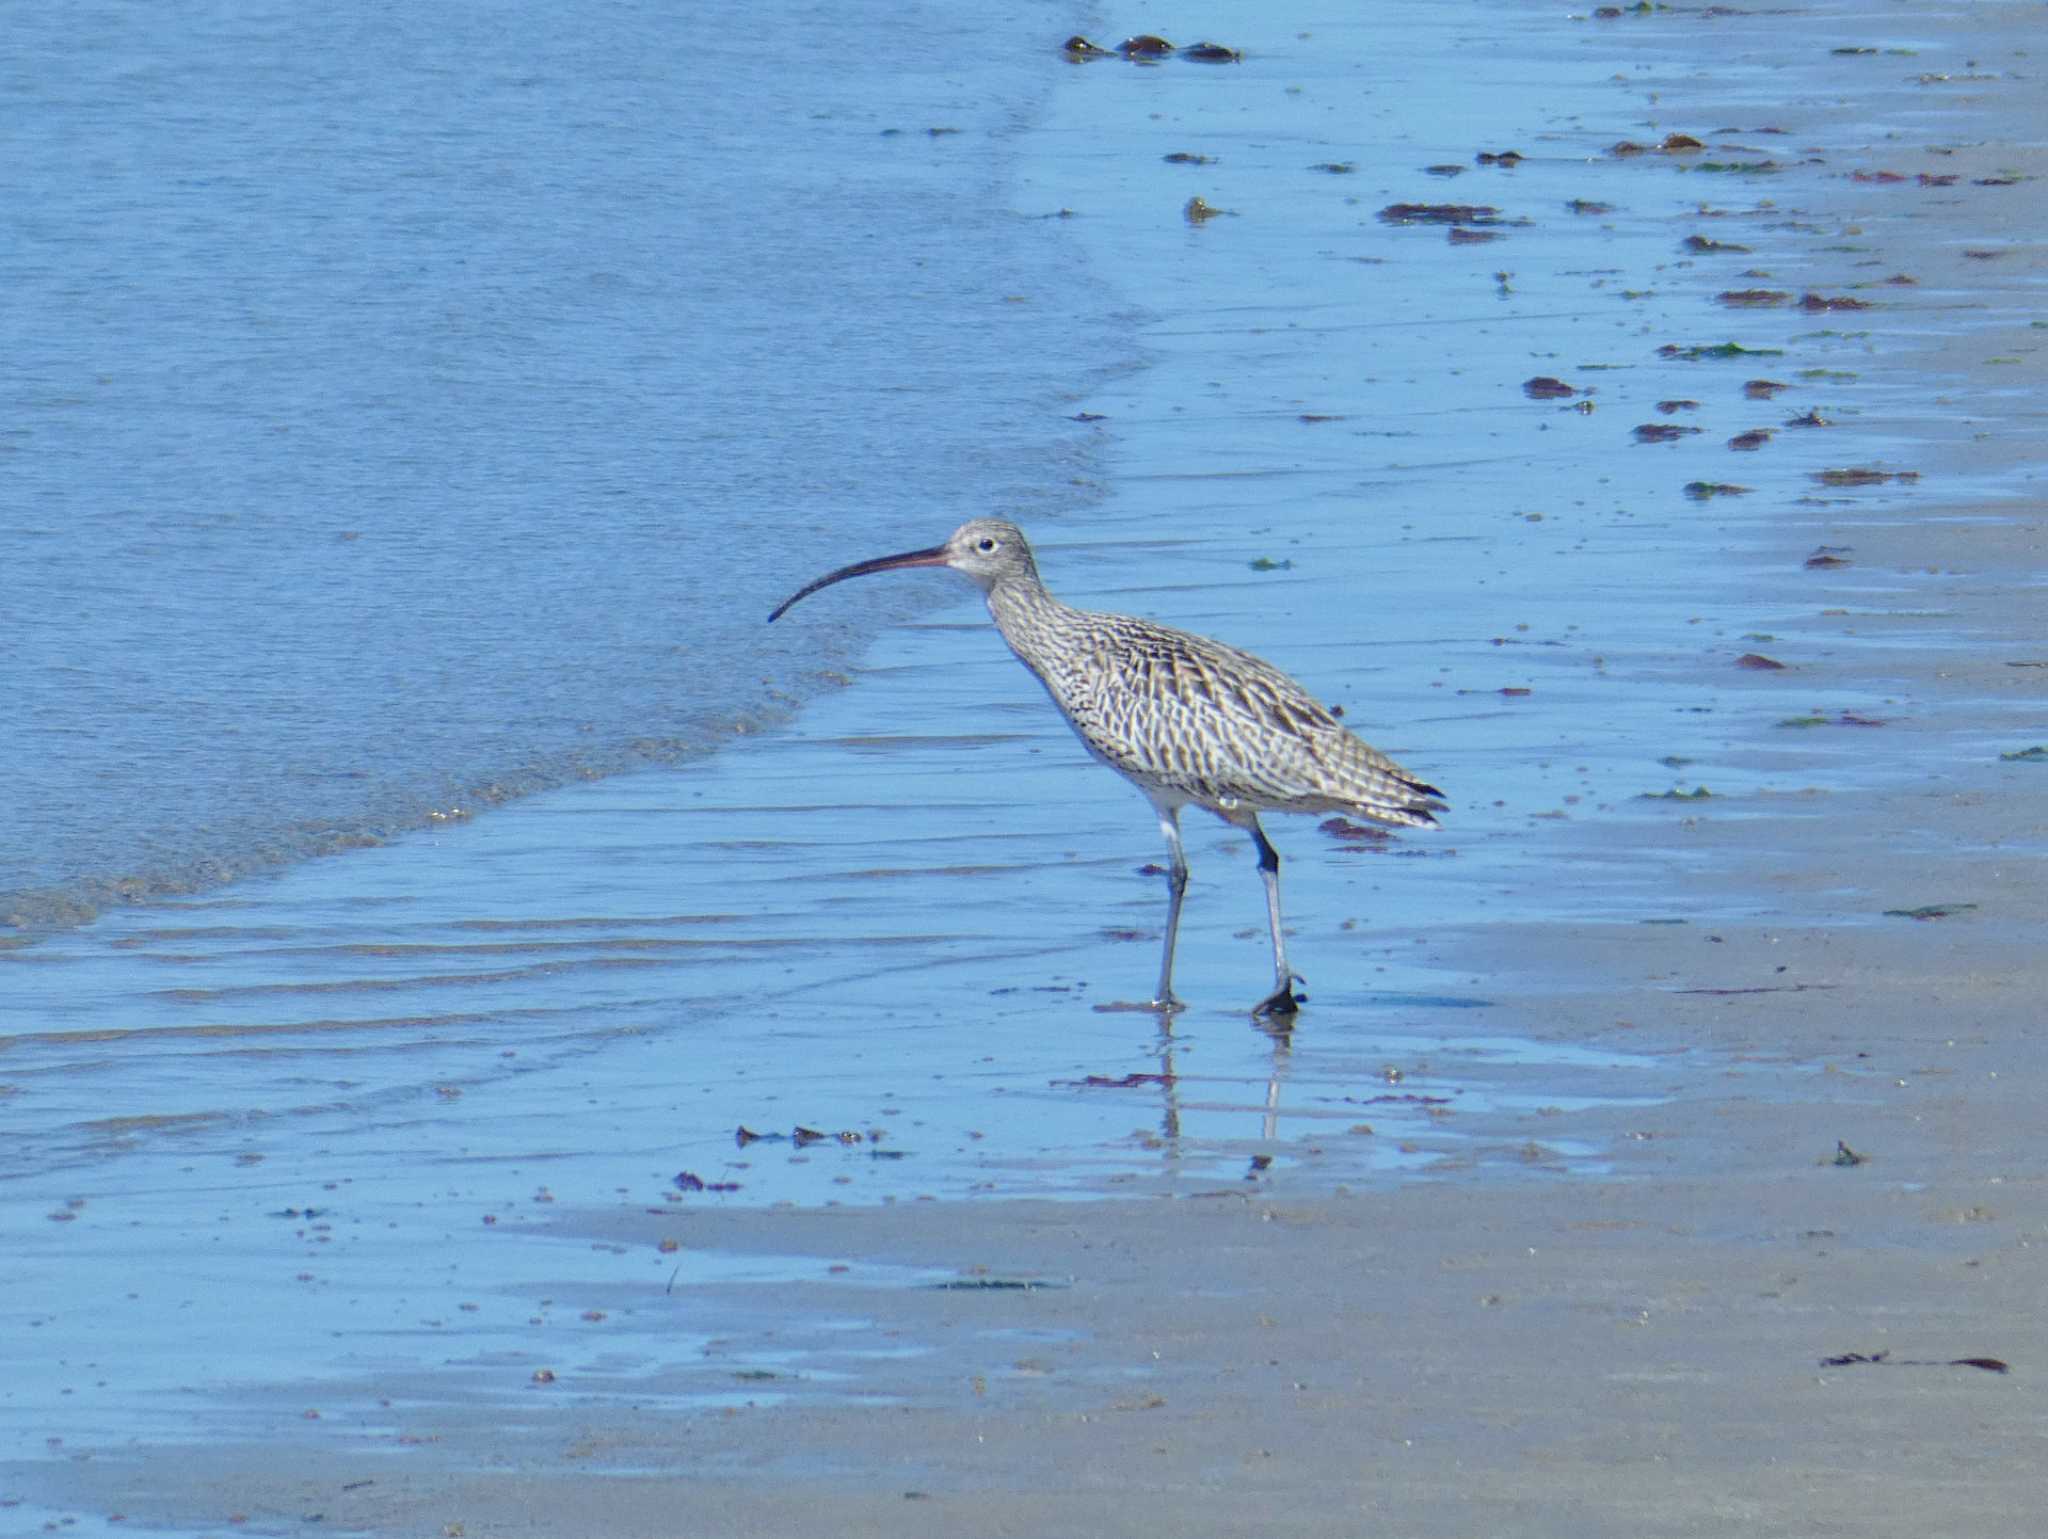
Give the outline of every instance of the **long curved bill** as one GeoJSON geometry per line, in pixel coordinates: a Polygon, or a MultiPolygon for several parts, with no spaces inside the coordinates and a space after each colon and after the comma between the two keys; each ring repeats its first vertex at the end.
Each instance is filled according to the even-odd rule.
{"type": "Polygon", "coordinates": [[[938,546],[926,549],[862,561],[834,571],[808,584],[776,608],[768,617],[768,623],[773,623],[801,600],[826,587],[854,577],[895,569],[948,565],[947,547],[938,546]]]}

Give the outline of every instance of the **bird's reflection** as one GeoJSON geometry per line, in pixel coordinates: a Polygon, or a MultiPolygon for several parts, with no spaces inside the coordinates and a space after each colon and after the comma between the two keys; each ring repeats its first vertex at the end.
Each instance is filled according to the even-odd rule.
{"type": "MultiPolygon", "coordinates": [[[[1161,1135],[1167,1160],[1178,1161],[1181,1152],[1179,1146],[1183,1130],[1180,1078],[1176,1063],[1177,1042],[1172,1014],[1161,1011],[1155,1047],[1159,1065],[1157,1078],[1161,1093],[1161,1135]]],[[[1260,1120],[1259,1138],[1269,1142],[1278,1138],[1281,1091],[1291,1059],[1293,1041],[1291,1026],[1283,1020],[1278,1022],[1257,1016],[1254,1026],[1270,1040],[1270,1052],[1260,1120]]]]}

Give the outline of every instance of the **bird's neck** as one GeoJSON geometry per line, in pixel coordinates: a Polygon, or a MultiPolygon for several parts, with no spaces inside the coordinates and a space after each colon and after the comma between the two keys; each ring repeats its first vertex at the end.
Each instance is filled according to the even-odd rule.
{"type": "Polygon", "coordinates": [[[1017,635],[1043,630],[1074,611],[1053,596],[1034,572],[1006,580],[987,591],[986,602],[992,617],[1005,636],[1014,640],[1017,635]]]}

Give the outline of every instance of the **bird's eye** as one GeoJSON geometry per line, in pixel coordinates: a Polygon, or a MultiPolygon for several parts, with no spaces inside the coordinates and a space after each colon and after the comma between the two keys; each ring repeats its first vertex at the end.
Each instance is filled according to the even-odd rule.
{"type": "Polygon", "coordinates": [[[983,537],[977,544],[977,549],[983,553],[993,553],[998,547],[999,542],[992,537],[983,537]]]}

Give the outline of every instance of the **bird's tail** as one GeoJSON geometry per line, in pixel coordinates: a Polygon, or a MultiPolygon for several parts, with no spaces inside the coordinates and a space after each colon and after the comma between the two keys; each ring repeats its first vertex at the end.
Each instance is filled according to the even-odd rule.
{"type": "Polygon", "coordinates": [[[1439,822],[1435,814],[1447,810],[1447,798],[1439,788],[1408,773],[1390,760],[1372,766],[1367,783],[1348,809],[1386,824],[1414,827],[1433,827],[1439,822]]]}

